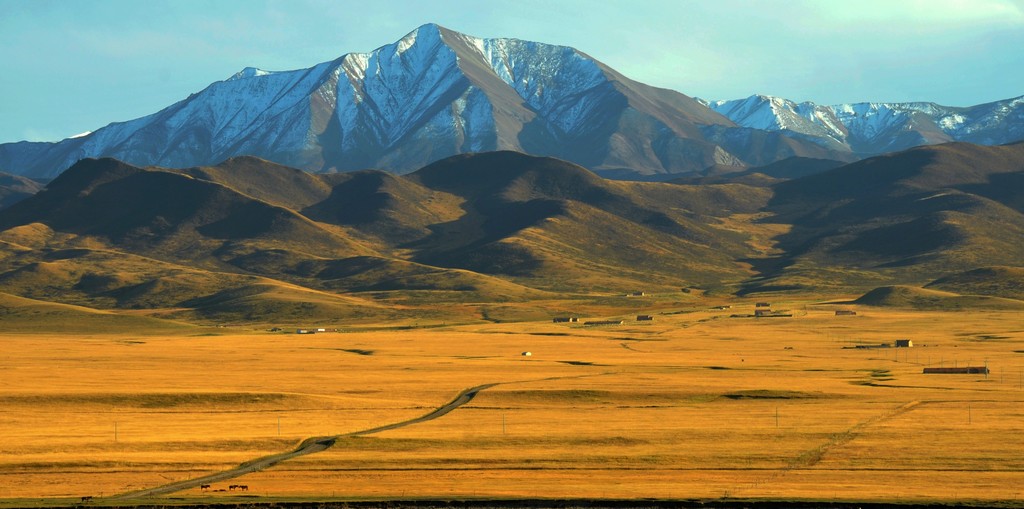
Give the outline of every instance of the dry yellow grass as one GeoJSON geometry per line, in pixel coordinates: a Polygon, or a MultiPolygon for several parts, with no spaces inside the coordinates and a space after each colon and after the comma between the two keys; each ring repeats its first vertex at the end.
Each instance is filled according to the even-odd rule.
{"type": "MultiPolygon", "coordinates": [[[[1024,495],[1024,315],[1009,311],[940,313],[857,308],[859,316],[833,317],[834,306],[772,303],[797,315],[791,318],[730,318],[728,314],[752,312],[752,303],[737,303],[733,310],[656,314],[654,322],[596,327],[535,322],[312,335],[241,333],[169,336],[5,334],[0,362],[0,499],[107,496],[224,470],[259,456],[289,450],[306,437],[349,433],[420,416],[448,401],[463,388],[497,382],[466,405],[437,420],[367,436],[340,439],[335,447],[212,487],[248,484],[247,496],[311,498],[422,497],[798,498],[872,500],[1015,500],[1024,495]],[[989,364],[991,375],[923,375],[922,367],[989,364]],[[843,349],[847,346],[892,342],[896,338],[913,339],[911,349],[843,349]]],[[[235,498],[240,492],[202,492],[195,488],[174,496],[235,498]]]]}

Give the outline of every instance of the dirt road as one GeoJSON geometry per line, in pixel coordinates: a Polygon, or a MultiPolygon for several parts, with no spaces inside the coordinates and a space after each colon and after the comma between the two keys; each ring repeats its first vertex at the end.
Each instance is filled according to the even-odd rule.
{"type": "Polygon", "coordinates": [[[233,469],[193,479],[173,483],[161,486],[108,497],[107,500],[119,500],[159,496],[223,481],[265,469],[285,461],[298,457],[323,451],[333,446],[338,439],[342,438],[368,435],[399,428],[436,419],[469,402],[481,391],[499,385],[496,383],[480,385],[463,390],[451,401],[427,414],[416,418],[361,431],[331,436],[315,437],[304,440],[297,448],[292,451],[263,457],[244,463],[233,469]]]}

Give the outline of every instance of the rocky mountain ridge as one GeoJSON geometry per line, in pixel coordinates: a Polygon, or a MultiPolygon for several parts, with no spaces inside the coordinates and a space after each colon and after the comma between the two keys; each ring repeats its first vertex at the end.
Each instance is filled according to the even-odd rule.
{"type": "Polygon", "coordinates": [[[1000,145],[1024,139],[1024,96],[967,107],[950,107],[928,102],[890,103],[861,103],[830,105],[819,105],[812,102],[797,103],[783,98],[760,95],[754,95],[744,99],[724,101],[700,101],[743,127],[776,132],[788,132],[816,142],[832,149],[866,156],[903,150],[916,146],[961,141],[985,145],[1000,145]]]}

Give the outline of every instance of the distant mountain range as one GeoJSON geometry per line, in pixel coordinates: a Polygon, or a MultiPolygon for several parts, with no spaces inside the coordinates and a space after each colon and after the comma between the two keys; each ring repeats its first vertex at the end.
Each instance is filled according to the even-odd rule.
{"type": "Polygon", "coordinates": [[[318,317],[390,316],[412,302],[496,302],[552,299],[560,295],[605,295],[637,290],[678,293],[681,287],[738,295],[781,291],[843,293],[896,284],[926,284],[1016,298],[1024,287],[1020,279],[1024,232],[1024,143],[993,147],[953,143],[879,156],[794,179],[790,168],[773,168],[776,177],[756,172],[728,183],[681,184],[609,181],[566,161],[506,151],[452,156],[404,176],[373,170],[317,175],[251,157],[232,158],[219,165],[183,169],[143,168],[110,159],[83,159],[41,191],[0,211],[0,293],[98,308],[166,309],[183,316],[227,320],[303,320],[318,317]]]}
{"type": "Polygon", "coordinates": [[[1024,138],[1021,99],[968,108],[948,108],[930,104],[865,104],[830,108],[759,96],[740,101],[702,102],[677,92],[639,84],[575,48],[511,39],[481,39],[428,23],[397,41],[368,53],[351,53],[307,69],[277,72],[248,68],[152,115],[99,128],[93,132],[54,143],[28,142],[0,144],[0,171],[24,176],[53,178],[82,158],[112,157],[139,166],[186,167],[215,165],[231,157],[249,155],[314,172],[345,171],[375,168],[402,174],[455,154],[507,150],[560,158],[613,178],[663,180],[716,166],[739,168],[761,166],[795,156],[849,162],[862,157],[917,145],[959,140],[993,145],[1024,138]]]}
{"type": "Polygon", "coordinates": [[[925,102],[899,103],[861,103],[824,106],[809,102],[797,103],[783,98],[756,95],[744,99],[725,101],[701,101],[706,105],[743,127],[769,131],[787,132],[794,136],[802,136],[832,150],[866,156],[903,150],[916,146],[962,141],[986,145],[1000,145],[1024,139],[1024,96],[970,107],[951,107],[925,102]]]}

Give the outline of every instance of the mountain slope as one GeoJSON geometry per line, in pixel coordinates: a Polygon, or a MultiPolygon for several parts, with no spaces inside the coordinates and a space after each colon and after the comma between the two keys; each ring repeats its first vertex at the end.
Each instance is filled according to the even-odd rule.
{"type": "Polygon", "coordinates": [[[922,285],[940,275],[991,265],[1014,265],[1024,258],[1024,222],[1019,193],[1005,190],[1006,182],[1020,182],[1024,175],[1024,143],[994,147],[955,143],[919,148],[865,160],[822,173],[777,184],[767,209],[775,215],[770,221],[792,225],[790,231],[776,239],[783,254],[779,259],[761,261],[761,272],[769,277],[751,286],[808,286],[828,281],[868,285],[883,280],[922,285]]]}
{"type": "Polygon", "coordinates": [[[1024,267],[993,266],[995,267],[984,267],[943,277],[928,284],[924,288],[934,289],[972,295],[984,295],[1014,299],[1024,301],[1024,267]]]}
{"type": "Polygon", "coordinates": [[[457,221],[434,227],[434,235],[412,245],[417,251],[416,260],[433,265],[455,266],[481,272],[525,278],[533,282],[565,288],[568,281],[602,273],[602,288],[614,287],[614,280],[646,280],[674,286],[688,282],[707,282],[742,278],[745,272],[730,261],[731,257],[749,253],[741,235],[709,225],[717,222],[713,217],[741,210],[756,210],[768,197],[764,191],[742,186],[691,188],[683,186],[608,181],[570,163],[509,152],[456,156],[423,168],[408,177],[426,187],[460,196],[466,214],[457,221]]]}
{"type": "Polygon", "coordinates": [[[298,210],[323,200],[330,194],[333,184],[332,175],[317,175],[250,156],[242,156],[228,159],[215,166],[193,167],[176,171],[197,179],[222,185],[252,198],[280,207],[298,210]]]}
{"type": "Polygon", "coordinates": [[[0,210],[33,195],[44,187],[36,181],[23,177],[4,173],[0,173],[0,210]]]}
{"type": "Polygon", "coordinates": [[[168,171],[140,169],[111,159],[81,161],[47,186],[42,192],[5,210],[0,220],[0,230],[24,224],[40,222],[57,231],[97,238],[109,243],[174,260],[186,259],[217,266],[215,252],[255,240],[290,246],[295,250],[312,252],[326,250],[364,254],[362,250],[349,239],[327,230],[291,210],[251,198],[223,185],[168,171]]]}
{"type": "Polygon", "coordinates": [[[1024,302],[1007,298],[973,295],[960,295],[956,293],[906,286],[887,286],[875,289],[852,301],[857,304],[881,307],[889,307],[952,311],[978,309],[988,309],[1024,310],[1024,302]]]}
{"type": "Polygon", "coordinates": [[[131,333],[162,334],[190,332],[196,330],[191,324],[148,317],[100,311],[84,307],[26,298],[0,292],[0,318],[6,330],[15,330],[22,332],[77,335],[90,334],[131,333]]]}

